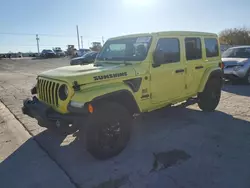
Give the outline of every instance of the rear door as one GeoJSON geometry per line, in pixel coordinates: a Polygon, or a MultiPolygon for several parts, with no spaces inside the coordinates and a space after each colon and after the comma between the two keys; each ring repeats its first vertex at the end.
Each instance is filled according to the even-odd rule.
{"type": "Polygon", "coordinates": [[[186,37],[185,39],[184,37],[185,55],[185,72],[186,72],[185,76],[186,88],[186,93],[187,95],[191,95],[196,94],[197,91],[199,86],[200,81],[203,75],[205,69],[204,64],[205,58],[202,52],[203,45],[202,38],[200,37],[186,37]]]}

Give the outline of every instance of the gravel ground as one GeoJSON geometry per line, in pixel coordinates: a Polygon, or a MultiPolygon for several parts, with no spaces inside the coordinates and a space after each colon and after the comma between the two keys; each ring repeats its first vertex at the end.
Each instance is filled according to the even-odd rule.
{"type": "MultiPolygon", "coordinates": [[[[200,111],[195,103],[186,107],[180,106],[164,109],[142,116],[135,121],[133,135],[128,147],[118,156],[106,161],[101,161],[95,160],[92,156],[87,153],[81,141],[77,139],[73,134],[66,137],[60,136],[38,126],[36,121],[21,113],[22,100],[30,95],[29,93],[30,89],[35,83],[36,75],[40,72],[53,68],[69,64],[69,59],[65,59],[29,60],[0,60],[0,99],[14,115],[25,127],[33,137],[33,138],[57,165],[69,178],[75,187],[134,187],[138,188],[142,187],[201,188],[233,188],[237,187],[246,188],[250,187],[250,172],[249,168],[250,164],[250,87],[243,85],[225,85],[223,89],[222,98],[220,104],[214,113],[205,113],[200,111]]],[[[17,147],[17,151],[21,152],[27,143],[23,143],[23,146],[17,147]]],[[[8,160],[11,157],[7,157],[1,164],[8,160]]]]}

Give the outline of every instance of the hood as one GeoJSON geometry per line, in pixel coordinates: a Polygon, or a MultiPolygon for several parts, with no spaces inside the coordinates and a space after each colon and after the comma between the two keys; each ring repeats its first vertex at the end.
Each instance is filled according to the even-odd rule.
{"type": "Polygon", "coordinates": [[[70,60],[73,61],[74,61],[86,59],[83,57],[77,57],[70,60]]]}
{"type": "Polygon", "coordinates": [[[128,65],[128,66],[121,64],[116,65],[98,66],[94,66],[94,64],[90,64],[86,65],[82,65],[70,66],[62,67],[44,72],[38,75],[41,77],[49,78],[57,80],[64,81],[72,85],[74,81],[78,81],[78,84],[82,85],[90,83],[103,81],[121,78],[128,77],[132,77],[136,74],[134,69],[132,65],[128,65]]]}
{"type": "Polygon", "coordinates": [[[227,66],[228,65],[235,65],[245,63],[249,61],[249,58],[222,58],[222,62],[227,66]]]}

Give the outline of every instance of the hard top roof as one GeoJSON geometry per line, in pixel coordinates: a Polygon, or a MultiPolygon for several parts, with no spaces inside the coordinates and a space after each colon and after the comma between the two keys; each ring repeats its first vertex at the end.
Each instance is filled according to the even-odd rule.
{"type": "Polygon", "coordinates": [[[121,38],[134,37],[151,36],[204,36],[217,37],[217,34],[213,33],[204,32],[190,31],[162,31],[160,32],[146,33],[142,33],[126,35],[110,38],[110,40],[121,38]]]}

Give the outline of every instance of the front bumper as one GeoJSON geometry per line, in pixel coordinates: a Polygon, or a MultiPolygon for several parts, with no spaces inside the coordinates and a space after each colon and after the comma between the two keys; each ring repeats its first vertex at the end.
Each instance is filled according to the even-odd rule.
{"type": "Polygon", "coordinates": [[[244,69],[244,67],[240,68],[239,70],[235,71],[234,68],[226,68],[222,71],[224,71],[224,77],[230,79],[241,79],[245,77],[247,71],[244,69]]]}
{"type": "Polygon", "coordinates": [[[44,103],[40,101],[34,96],[32,100],[28,99],[24,100],[23,103],[22,112],[27,115],[38,120],[38,124],[43,127],[47,127],[52,125],[50,124],[56,125],[59,121],[60,125],[65,125],[74,124],[78,122],[84,122],[87,118],[87,114],[74,113],[62,114],[57,112],[49,106],[44,103]],[[43,122],[40,125],[39,122],[43,122]]]}
{"type": "Polygon", "coordinates": [[[51,54],[53,53],[49,54],[51,53],[47,54],[45,54],[45,57],[50,58],[56,57],[56,54],[51,54]]]}

